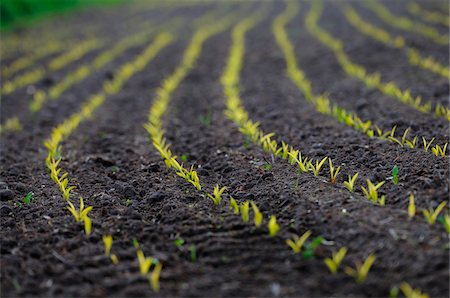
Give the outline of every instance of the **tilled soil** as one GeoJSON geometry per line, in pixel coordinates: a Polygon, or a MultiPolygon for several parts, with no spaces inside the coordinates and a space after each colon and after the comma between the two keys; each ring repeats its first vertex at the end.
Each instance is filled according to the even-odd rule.
{"type": "MultiPolygon", "coordinates": [[[[175,155],[184,157],[186,166],[194,166],[206,191],[210,193],[216,184],[227,185],[228,193],[238,201],[251,200],[257,204],[267,222],[269,215],[275,214],[282,230],[272,239],[265,228],[256,229],[250,222],[246,224],[230,211],[225,199],[219,207],[165,166],[143,127],[157,89],[179,64],[195,29],[187,25],[180,29],[177,41],[161,51],[145,70],[132,77],[117,95],[110,96],[90,120],[83,122],[63,144],[61,168],[68,173],[77,195],[83,196],[92,209],[93,231],[88,237],[66,209],[66,205],[45,166],[46,150],[43,143],[53,128],[77,110],[90,94],[95,94],[120,65],[131,60],[148,45],[132,48],[99,71],[68,90],[56,101],[51,101],[35,114],[28,113],[30,87],[2,97],[1,119],[17,115],[23,124],[23,131],[1,134],[1,296],[84,297],[139,296],[291,296],[295,297],[354,296],[387,297],[391,288],[404,281],[433,296],[449,296],[449,239],[442,224],[428,225],[421,213],[422,209],[436,206],[449,197],[449,160],[417,149],[403,148],[393,143],[370,138],[316,111],[286,75],[284,58],[272,34],[272,20],[284,10],[284,3],[276,1],[264,21],[247,33],[245,54],[240,84],[242,101],[250,116],[267,132],[274,132],[278,141],[285,141],[312,158],[330,157],[342,170],[336,185],[330,184],[325,170],[318,177],[308,174],[297,175],[297,169],[278,158],[274,158],[254,144],[249,144],[236,127],[224,114],[225,102],[220,77],[225,67],[231,43],[231,28],[207,40],[197,63],[173,94],[165,122],[166,136],[175,155]],[[341,267],[349,266],[373,253],[378,257],[365,283],[359,284],[341,270],[331,275],[322,260],[343,246],[350,249],[341,267]],[[147,279],[140,276],[133,239],[138,240],[146,255],[154,257],[163,263],[159,293],[152,292],[147,279]],[[302,235],[307,230],[326,239],[310,260],[294,254],[284,242],[294,234],[302,235]],[[359,189],[367,178],[376,181],[388,180],[381,190],[386,196],[386,207],[378,206],[368,201],[359,189]],[[120,258],[116,266],[104,255],[102,237],[106,233],[114,236],[113,252],[120,258]],[[341,182],[357,171],[359,175],[356,193],[349,192],[341,182]],[[408,217],[408,195],[412,192],[416,195],[417,214],[411,221],[408,217]],[[396,164],[400,170],[399,185],[390,182],[391,170],[396,164]],[[29,191],[35,193],[29,205],[18,204],[29,191]],[[174,245],[177,239],[184,239],[181,246],[174,245]],[[195,246],[196,258],[191,257],[195,246]]],[[[387,129],[396,124],[400,132],[410,126],[413,133],[436,139],[441,144],[449,141],[448,122],[416,111],[346,75],[339,65],[333,53],[308,32],[303,23],[310,8],[310,2],[300,2],[300,14],[286,27],[300,66],[311,82],[314,93],[327,92],[332,100],[387,129]]],[[[347,23],[337,4],[327,2],[320,23],[323,28],[344,41],[347,53],[354,61],[428,100],[446,103],[449,95],[449,81],[408,64],[406,56],[363,35],[347,23]]],[[[113,42],[36,84],[35,89],[47,88],[121,38],[137,31],[137,24],[122,26],[115,17],[125,20],[138,14],[140,19],[163,23],[177,16],[184,16],[186,24],[213,10],[223,15],[238,12],[239,4],[203,4],[177,8],[134,9],[121,6],[111,7],[93,20],[91,12],[84,12],[66,22],[62,19],[51,22],[69,27],[77,37],[76,21],[85,24],[80,29],[93,26],[113,42]]],[[[367,20],[393,33],[402,35],[418,49],[448,65],[448,48],[432,44],[425,38],[387,26],[359,3],[353,3],[356,10],[367,20]]],[[[401,1],[392,3],[384,1],[385,5],[397,13],[418,21],[417,17],[410,15],[401,1]]],[[[438,11],[437,3],[421,1],[421,6],[438,11]]],[[[449,28],[435,25],[444,34],[449,28]]],[[[261,4],[251,4],[251,12],[261,4]]],[[[44,65],[49,58],[38,62],[44,65]]]]}

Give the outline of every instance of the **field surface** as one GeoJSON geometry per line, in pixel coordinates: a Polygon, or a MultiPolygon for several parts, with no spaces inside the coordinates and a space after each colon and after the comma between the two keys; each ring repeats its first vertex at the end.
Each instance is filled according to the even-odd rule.
{"type": "Polygon", "coordinates": [[[449,288],[449,138],[449,18],[447,1],[369,1],[148,2],[139,1],[52,19],[28,29],[3,34],[1,45],[1,145],[0,150],[1,296],[80,297],[200,296],[381,297],[449,297],[449,288]],[[347,252],[336,272],[331,274],[332,255],[347,252]],[[356,267],[368,260],[358,274],[356,267]]]}

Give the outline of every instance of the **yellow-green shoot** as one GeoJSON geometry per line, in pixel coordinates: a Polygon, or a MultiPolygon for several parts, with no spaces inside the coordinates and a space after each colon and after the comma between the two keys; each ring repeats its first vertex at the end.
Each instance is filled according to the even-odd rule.
{"type": "Polygon", "coordinates": [[[335,274],[337,271],[346,254],[348,249],[346,247],[342,247],[337,251],[339,252],[333,252],[332,254],[332,258],[327,258],[326,257],[324,261],[329,270],[332,274],[335,274]]]}
{"type": "Polygon", "coordinates": [[[366,259],[362,265],[360,262],[356,262],[356,268],[346,267],[344,268],[345,273],[354,278],[357,282],[361,284],[364,283],[367,278],[369,271],[373,264],[376,258],[374,254],[370,254],[366,259]]]}
{"type": "Polygon", "coordinates": [[[329,157],[325,157],[319,162],[317,159],[315,162],[315,167],[314,165],[311,161],[309,162],[308,163],[308,168],[313,172],[314,176],[318,176],[323,165],[327,159],[329,157]]]}
{"type": "Polygon", "coordinates": [[[240,213],[239,208],[239,206],[234,198],[230,197],[230,204],[229,209],[232,210],[235,215],[238,215],[240,213]]]}
{"type": "Polygon", "coordinates": [[[92,223],[91,219],[89,218],[88,214],[93,208],[92,206],[88,206],[86,209],[84,206],[84,201],[82,197],[80,195],[80,199],[79,210],[77,210],[73,204],[68,200],[67,201],[68,205],[67,208],[73,216],[75,218],[76,222],[83,222],[84,224],[85,232],[87,236],[91,233],[92,223]]]}
{"type": "Polygon", "coordinates": [[[413,218],[414,217],[416,212],[415,201],[414,195],[412,192],[409,197],[408,214],[409,218],[413,218]]]}
{"type": "Polygon", "coordinates": [[[295,254],[296,254],[300,253],[303,246],[306,241],[310,236],[311,235],[311,231],[307,230],[300,238],[298,235],[294,235],[293,238],[294,239],[288,239],[286,240],[286,244],[292,249],[295,254]]]}
{"type": "Polygon", "coordinates": [[[354,188],[355,182],[359,174],[360,173],[357,173],[352,176],[348,175],[348,181],[344,181],[344,184],[347,189],[351,192],[354,192],[354,188]]]}
{"type": "Polygon", "coordinates": [[[208,197],[211,198],[215,205],[219,205],[221,201],[223,192],[226,190],[226,187],[224,187],[220,188],[219,185],[216,185],[214,188],[212,196],[211,194],[207,194],[208,197]]]}
{"type": "Polygon", "coordinates": [[[160,288],[159,282],[161,270],[162,270],[162,264],[158,262],[155,266],[149,278],[150,284],[154,292],[159,292],[160,288]]]}
{"type": "Polygon", "coordinates": [[[437,145],[431,149],[432,153],[437,156],[445,157],[448,144],[447,142],[441,149],[441,146],[437,145]]]}
{"type": "Polygon", "coordinates": [[[431,145],[435,139],[434,136],[429,142],[423,137],[422,136],[423,146],[425,151],[428,152],[429,149],[431,145]]]}
{"type": "Polygon", "coordinates": [[[271,216],[268,223],[269,236],[272,237],[274,237],[276,235],[280,228],[278,224],[275,216],[273,215],[271,215],[271,216]]]}
{"type": "Polygon", "coordinates": [[[249,202],[247,201],[240,204],[240,211],[242,219],[244,223],[247,223],[249,219],[249,202]]]}
{"type": "Polygon", "coordinates": [[[261,225],[263,217],[262,213],[259,210],[257,206],[254,202],[251,202],[252,209],[254,213],[254,222],[256,227],[259,228],[261,225]]]}
{"type": "Polygon", "coordinates": [[[423,210],[424,217],[425,217],[429,225],[433,225],[436,221],[437,218],[441,212],[444,208],[447,203],[448,202],[442,201],[435,210],[432,208],[427,209],[423,210]]]}
{"type": "Polygon", "coordinates": [[[109,257],[110,255],[113,242],[113,239],[111,235],[103,235],[102,237],[104,245],[105,256],[109,257]]]}
{"type": "Polygon", "coordinates": [[[408,283],[404,282],[400,285],[400,288],[402,292],[405,296],[407,298],[428,298],[429,296],[428,294],[424,293],[423,294],[419,288],[413,289],[408,283]]]}
{"type": "Polygon", "coordinates": [[[337,176],[338,175],[340,170],[340,166],[339,166],[335,169],[333,166],[331,158],[330,160],[329,158],[330,175],[330,183],[335,184],[336,184],[337,176]]]}
{"type": "Polygon", "coordinates": [[[361,186],[361,188],[363,192],[365,197],[371,201],[382,206],[386,205],[385,204],[385,197],[383,194],[380,198],[378,195],[378,191],[377,190],[386,182],[384,181],[383,181],[375,185],[368,179],[367,180],[367,190],[365,187],[361,186]]]}

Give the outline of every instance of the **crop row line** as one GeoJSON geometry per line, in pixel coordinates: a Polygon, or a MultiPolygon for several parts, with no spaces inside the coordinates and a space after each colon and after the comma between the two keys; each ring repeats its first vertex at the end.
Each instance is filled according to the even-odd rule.
{"type": "MultiPolygon", "coordinates": [[[[235,123],[239,127],[239,131],[251,141],[259,145],[266,151],[285,160],[291,165],[296,164],[298,167],[298,174],[312,171],[314,176],[318,176],[327,159],[329,164],[329,183],[336,184],[336,179],[340,171],[340,167],[334,167],[331,159],[326,156],[319,161],[303,156],[300,150],[296,150],[284,142],[279,146],[277,142],[271,139],[276,135],[273,133],[265,133],[259,129],[259,123],[252,121],[241,102],[239,89],[240,73],[244,56],[245,48],[245,33],[255,25],[247,20],[238,24],[233,31],[232,36],[232,45],[226,68],[222,74],[221,81],[226,99],[226,106],[225,115],[235,123]]],[[[296,62],[292,46],[289,41],[286,33],[284,29],[285,24],[298,13],[298,2],[287,1],[286,10],[273,21],[274,32],[286,56],[287,64],[294,77],[303,77],[303,75],[296,66],[296,62]]],[[[385,204],[385,197],[378,194],[378,190],[386,181],[375,184],[367,180],[367,187],[361,187],[363,195],[370,201],[381,206],[385,204]]],[[[355,191],[354,186],[358,172],[342,184],[351,192],[355,191]]],[[[310,90],[310,85],[308,81],[301,80],[301,86],[307,86],[303,89],[310,90]]],[[[314,98],[311,91],[309,92],[310,98],[314,98]]]]}
{"type": "Polygon", "coordinates": [[[450,18],[448,15],[435,11],[430,11],[425,9],[415,1],[410,0],[407,6],[408,11],[412,14],[421,18],[425,21],[431,23],[443,25],[449,28],[450,24],[450,18]]]}
{"type": "Polygon", "coordinates": [[[400,36],[393,37],[386,31],[370,23],[363,20],[353,8],[349,4],[345,4],[343,11],[346,18],[353,27],[362,33],[382,43],[394,48],[404,50],[408,58],[410,64],[432,72],[450,80],[450,70],[448,66],[443,65],[430,56],[425,58],[421,54],[419,50],[413,47],[407,46],[404,38],[400,36]]]}
{"type": "Polygon", "coordinates": [[[60,124],[53,128],[51,135],[44,143],[48,151],[46,159],[46,165],[50,172],[50,177],[58,187],[65,201],[69,204],[68,208],[74,216],[77,222],[84,222],[86,234],[90,234],[91,224],[87,214],[92,208],[88,209],[84,209],[84,203],[81,196],[80,201],[79,212],[70,201],[70,195],[76,186],[70,186],[69,183],[68,173],[63,173],[59,165],[62,159],[61,144],[64,140],[68,138],[82,122],[92,117],[93,112],[101,106],[109,95],[116,94],[129,79],[136,73],[143,70],[148,63],[164,48],[172,42],[174,38],[170,33],[164,32],[156,36],[153,42],[136,57],[133,61],[123,64],[116,72],[112,81],[106,80],[103,83],[102,90],[96,94],[90,96],[82,105],[79,111],[73,114],[60,124]]]}
{"type": "Polygon", "coordinates": [[[409,127],[399,137],[395,136],[396,127],[392,127],[390,130],[384,131],[370,121],[364,121],[354,112],[346,110],[330,100],[325,94],[317,95],[313,94],[311,84],[303,71],[299,68],[296,56],[295,57],[294,47],[290,41],[285,29],[285,26],[299,13],[299,3],[294,1],[288,1],[286,10],[273,21],[273,33],[278,44],[283,53],[286,63],[287,75],[294,83],[303,94],[306,100],[314,105],[316,111],[329,116],[363,134],[370,138],[377,138],[381,140],[387,140],[402,147],[416,148],[418,145],[417,139],[423,142],[423,149],[437,156],[443,156],[439,153],[443,151],[445,155],[447,144],[441,146],[437,145],[429,150],[430,146],[430,142],[423,137],[415,136],[411,139],[408,138],[409,127]]]}
{"type": "Polygon", "coordinates": [[[88,53],[101,47],[104,45],[104,42],[99,39],[94,38],[85,40],[72,49],[65,52],[57,57],[53,59],[48,63],[46,67],[41,66],[30,70],[4,83],[0,91],[1,95],[10,94],[16,90],[30,84],[34,83],[43,78],[48,71],[57,71],[61,69],[69,64],[74,62],[78,60],[88,53]]]}
{"type": "Polygon", "coordinates": [[[347,74],[360,80],[369,88],[376,88],[382,93],[391,97],[423,113],[433,114],[437,117],[442,117],[450,122],[450,109],[439,103],[435,103],[433,112],[431,101],[424,102],[420,96],[413,97],[409,89],[403,91],[393,82],[383,83],[379,73],[374,73],[370,74],[363,66],[353,62],[344,50],[343,41],[333,36],[319,26],[318,22],[323,10],[323,1],[314,1],[305,21],[306,26],[313,36],[334,52],[337,59],[342,68],[347,74]]]}
{"type": "Polygon", "coordinates": [[[40,48],[33,52],[29,54],[23,56],[14,61],[8,65],[2,66],[1,70],[1,74],[4,79],[8,78],[17,72],[23,69],[28,67],[37,61],[41,59],[51,55],[59,52],[66,48],[66,45],[58,41],[50,41],[45,48],[40,48]]]}
{"type": "Polygon", "coordinates": [[[159,28],[163,26],[169,31],[172,32],[178,28],[181,24],[181,19],[174,19],[174,20],[163,25],[157,26],[148,23],[146,24],[150,29],[143,30],[130,36],[124,38],[118,42],[111,48],[99,54],[90,62],[81,65],[73,71],[65,75],[63,79],[51,87],[47,92],[43,90],[36,90],[29,107],[31,112],[35,112],[39,111],[48,99],[53,100],[57,100],[66,90],[85,79],[90,75],[102,69],[109,63],[127,51],[128,49],[142,45],[149,41],[155,31],[159,28]]]}
{"type": "Polygon", "coordinates": [[[449,39],[448,35],[441,34],[434,28],[425,24],[419,22],[415,22],[410,19],[406,17],[392,14],[391,11],[384,6],[377,0],[373,0],[369,1],[363,1],[362,3],[368,8],[376,14],[382,21],[391,26],[402,30],[411,32],[419,34],[429,39],[438,44],[443,45],[449,45],[449,39]]]}

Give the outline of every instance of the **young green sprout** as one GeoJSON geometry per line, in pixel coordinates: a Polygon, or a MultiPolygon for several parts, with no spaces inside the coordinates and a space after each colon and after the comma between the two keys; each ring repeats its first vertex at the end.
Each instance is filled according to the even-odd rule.
{"type": "Polygon", "coordinates": [[[269,220],[268,226],[269,234],[270,237],[274,237],[276,235],[280,228],[278,224],[277,225],[276,217],[273,215],[272,214],[269,220]]]}
{"type": "Polygon", "coordinates": [[[429,210],[423,210],[423,213],[429,225],[433,225],[436,221],[436,220],[440,213],[443,209],[447,203],[448,202],[442,201],[435,210],[432,208],[427,209],[429,210]]]}
{"type": "Polygon", "coordinates": [[[29,192],[23,199],[23,202],[28,205],[29,203],[30,205],[31,199],[32,198],[34,194],[33,192],[29,192]]]}
{"type": "Polygon", "coordinates": [[[363,283],[366,279],[370,269],[372,266],[376,258],[374,254],[370,254],[366,259],[363,264],[359,262],[356,263],[356,268],[354,269],[350,267],[345,267],[344,272],[345,270],[345,273],[352,277],[359,283],[363,283]]]}
{"type": "Polygon", "coordinates": [[[249,202],[247,201],[245,202],[240,204],[240,211],[242,219],[244,223],[247,223],[249,219],[249,202]]]}
{"type": "Polygon", "coordinates": [[[188,249],[190,254],[190,258],[192,262],[196,262],[197,258],[197,249],[196,245],[192,244],[193,245],[190,245],[188,249]]]}
{"type": "Polygon", "coordinates": [[[75,206],[69,201],[66,202],[70,205],[67,208],[73,216],[75,218],[76,222],[84,222],[84,226],[86,235],[89,235],[91,232],[92,224],[91,220],[88,216],[88,213],[94,208],[91,206],[86,207],[88,208],[84,208],[84,202],[82,197],[80,195],[80,205],[79,210],[76,210],[75,206]]]}
{"type": "Polygon", "coordinates": [[[339,166],[335,169],[333,166],[331,158],[330,160],[329,158],[330,175],[330,183],[335,184],[336,184],[337,175],[338,175],[340,170],[340,166],[339,166]]]}
{"type": "Polygon", "coordinates": [[[385,182],[384,180],[376,185],[374,185],[368,178],[367,181],[367,190],[365,187],[361,186],[361,188],[363,192],[365,197],[371,201],[380,205],[383,206],[385,205],[385,197],[383,194],[380,198],[377,191],[385,182]]]}
{"type": "Polygon", "coordinates": [[[295,254],[296,254],[300,253],[303,246],[306,241],[310,236],[311,235],[311,231],[307,230],[300,238],[298,235],[294,235],[293,238],[293,240],[289,239],[286,240],[286,244],[292,249],[295,254]]]}
{"type": "Polygon", "coordinates": [[[263,217],[262,213],[259,210],[257,206],[254,202],[251,202],[252,209],[254,213],[254,222],[256,227],[259,228],[261,225],[263,217]]]}
{"type": "Polygon", "coordinates": [[[219,185],[214,186],[213,195],[209,194],[207,194],[208,197],[212,199],[215,205],[219,205],[221,201],[223,192],[226,190],[226,187],[224,187],[220,188],[219,185]]]}
{"type": "Polygon", "coordinates": [[[158,262],[155,266],[149,278],[150,284],[154,292],[159,292],[160,288],[159,282],[161,270],[162,270],[162,264],[158,262]]]}
{"type": "Polygon", "coordinates": [[[239,212],[239,207],[237,203],[234,198],[230,197],[230,205],[229,209],[232,210],[235,215],[237,215],[241,212],[239,212]]]}
{"type": "Polygon", "coordinates": [[[413,289],[408,283],[404,282],[400,285],[401,292],[402,291],[406,298],[428,298],[429,296],[428,294],[424,293],[423,294],[419,288],[413,289]]]}
{"type": "Polygon", "coordinates": [[[313,257],[316,249],[321,243],[325,240],[323,236],[317,236],[310,242],[305,244],[304,247],[303,257],[306,261],[307,260],[313,257]]]}
{"type": "Polygon", "coordinates": [[[357,178],[359,174],[360,173],[357,173],[352,176],[348,175],[348,181],[344,181],[344,184],[346,187],[350,192],[354,192],[354,185],[357,178]]]}
{"type": "Polygon", "coordinates": [[[399,180],[398,174],[399,170],[397,166],[394,166],[392,170],[392,180],[395,185],[399,184],[398,183],[398,178],[399,180]]]}
{"type": "Polygon", "coordinates": [[[408,213],[409,217],[409,218],[413,218],[415,216],[416,210],[415,204],[414,195],[412,192],[409,197],[408,213]]]}
{"type": "Polygon", "coordinates": [[[337,271],[339,267],[347,252],[347,248],[345,247],[341,247],[338,252],[333,252],[332,254],[332,258],[327,258],[326,257],[324,261],[329,270],[332,274],[335,274],[337,271]]]}
{"type": "Polygon", "coordinates": [[[313,171],[314,176],[318,176],[323,165],[327,159],[329,157],[325,157],[319,162],[317,159],[315,162],[315,167],[314,165],[310,160],[308,163],[308,169],[311,169],[312,173],[313,171]]]}

